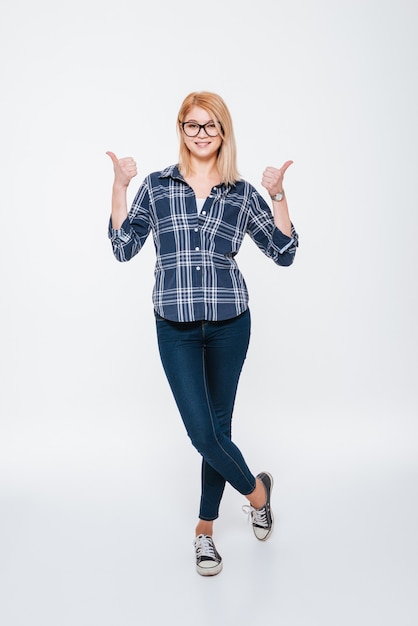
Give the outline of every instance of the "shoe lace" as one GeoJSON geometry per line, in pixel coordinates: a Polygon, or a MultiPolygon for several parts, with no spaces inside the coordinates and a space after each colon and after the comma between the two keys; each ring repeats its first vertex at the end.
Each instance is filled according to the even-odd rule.
{"type": "Polygon", "coordinates": [[[248,516],[248,521],[259,526],[264,527],[268,527],[268,524],[265,505],[259,509],[254,508],[252,505],[243,505],[242,508],[243,512],[248,516]]]}
{"type": "Polygon", "coordinates": [[[216,560],[216,555],[215,553],[213,541],[210,536],[202,535],[198,535],[195,540],[196,553],[198,557],[206,556],[216,560]]]}

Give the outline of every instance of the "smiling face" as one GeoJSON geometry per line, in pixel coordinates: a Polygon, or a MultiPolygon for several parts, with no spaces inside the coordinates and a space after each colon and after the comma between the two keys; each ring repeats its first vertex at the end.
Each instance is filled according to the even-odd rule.
{"type": "MultiPolygon", "coordinates": [[[[220,134],[215,137],[208,136],[204,128],[200,128],[199,133],[194,137],[189,137],[182,131],[183,140],[190,152],[192,157],[199,159],[207,160],[217,156],[219,149],[222,144],[222,138],[220,134]]],[[[209,113],[204,109],[198,106],[193,106],[188,112],[183,121],[184,122],[195,122],[200,125],[206,124],[209,122],[214,121],[209,113]]]]}

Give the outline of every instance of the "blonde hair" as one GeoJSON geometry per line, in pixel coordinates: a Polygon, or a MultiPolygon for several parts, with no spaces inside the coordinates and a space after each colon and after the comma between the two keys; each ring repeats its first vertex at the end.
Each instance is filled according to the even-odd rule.
{"type": "Polygon", "coordinates": [[[179,169],[183,176],[190,174],[191,166],[190,152],[182,139],[182,129],[181,124],[185,119],[188,113],[194,105],[206,110],[213,121],[220,123],[220,135],[222,139],[222,143],[219,149],[217,160],[217,166],[223,183],[232,184],[241,178],[237,169],[236,146],[231,115],[224,101],[219,95],[209,92],[191,92],[184,100],[179,110],[177,126],[180,138],[179,161],[179,169]]]}

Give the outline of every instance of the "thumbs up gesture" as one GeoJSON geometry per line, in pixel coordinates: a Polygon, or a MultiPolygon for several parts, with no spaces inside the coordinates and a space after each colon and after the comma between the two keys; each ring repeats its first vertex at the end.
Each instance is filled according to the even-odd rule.
{"type": "Polygon", "coordinates": [[[261,184],[265,187],[271,196],[275,195],[276,193],[283,192],[283,181],[284,175],[289,166],[294,162],[290,160],[284,163],[280,169],[272,167],[267,167],[263,173],[261,184]]]}
{"type": "Polygon", "coordinates": [[[115,177],[114,183],[123,187],[128,187],[131,180],[133,178],[137,175],[137,168],[136,163],[132,157],[126,157],[118,159],[114,153],[110,151],[106,152],[112,161],[114,169],[115,177]]]}

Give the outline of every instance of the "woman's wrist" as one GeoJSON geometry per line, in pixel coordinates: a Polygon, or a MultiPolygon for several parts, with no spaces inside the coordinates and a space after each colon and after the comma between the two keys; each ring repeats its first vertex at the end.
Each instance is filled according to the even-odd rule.
{"type": "Polygon", "coordinates": [[[273,208],[274,222],[277,228],[284,234],[291,237],[291,223],[288,208],[287,201],[285,195],[280,201],[272,200],[273,208]]]}
{"type": "Polygon", "coordinates": [[[129,185],[129,181],[125,183],[121,182],[122,181],[115,180],[113,184],[113,192],[119,193],[124,192],[126,192],[129,185]]]}

